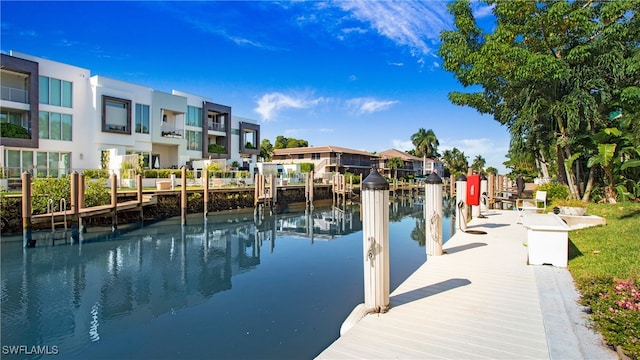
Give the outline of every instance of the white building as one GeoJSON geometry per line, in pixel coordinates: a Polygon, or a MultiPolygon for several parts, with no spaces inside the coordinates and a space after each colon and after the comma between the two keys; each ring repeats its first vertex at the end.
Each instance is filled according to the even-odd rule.
{"type": "Polygon", "coordinates": [[[0,165],[6,177],[16,178],[25,170],[36,176],[61,176],[75,170],[108,168],[108,155],[138,154],[143,156],[144,167],[153,168],[180,167],[195,159],[224,159],[229,165],[236,161],[243,169],[255,162],[259,153],[260,127],[255,120],[231,116],[231,107],[214,103],[205,97],[173,90],[171,94],[134,84],[97,75],[91,76],[90,70],[12,51],[9,55],[1,54],[0,82],[1,86],[0,109],[0,165]]]}

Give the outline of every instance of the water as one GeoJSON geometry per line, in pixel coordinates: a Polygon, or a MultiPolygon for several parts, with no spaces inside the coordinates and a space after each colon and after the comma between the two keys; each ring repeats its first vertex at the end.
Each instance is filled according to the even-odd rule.
{"type": "MultiPolygon", "coordinates": [[[[362,226],[358,207],[351,207],[343,211],[330,208],[298,213],[281,214],[255,223],[252,214],[238,214],[231,216],[211,215],[206,225],[199,216],[190,216],[187,227],[181,227],[178,219],[171,219],[123,233],[109,240],[106,234],[80,244],[47,246],[24,250],[20,241],[3,243],[1,256],[2,358],[45,358],[54,356],[36,355],[43,352],[67,359],[216,358],[311,359],[338,338],[341,324],[356,305],[363,302],[362,226]],[[7,355],[10,345],[25,345],[21,356],[7,355]]],[[[425,261],[425,249],[415,240],[422,236],[422,204],[409,199],[392,206],[390,233],[390,283],[393,290],[425,261]]],[[[445,217],[443,239],[449,239],[449,222],[445,217]]]]}

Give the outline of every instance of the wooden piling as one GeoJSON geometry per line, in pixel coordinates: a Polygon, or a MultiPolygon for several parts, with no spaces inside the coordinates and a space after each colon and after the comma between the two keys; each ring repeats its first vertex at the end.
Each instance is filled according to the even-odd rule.
{"type": "Polygon", "coordinates": [[[140,174],[136,174],[136,182],[137,196],[137,200],[139,209],[139,217],[142,225],[144,225],[143,204],[143,192],[142,179],[142,175],[140,174]]]}
{"type": "Polygon", "coordinates": [[[204,204],[203,209],[203,214],[205,221],[207,218],[208,211],[209,195],[209,174],[208,169],[204,169],[203,172],[204,189],[203,200],[204,204]]]}
{"type": "Polygon", "coordinates": [[[118,224],[117,215],[117,195],[118,181],[116,173],[112,173],[111,178],[111,196],[112,218],[112,231],[118,230],[117,229],[118,224]]]}
{"type": "Polygon", "coordinates": [[[460,175],[456,180],[456,220],[461,231],[466,231],[466,225],[468,216],[467,212],[466,195],[467,179],[465,175],[460,175]]]}
{"type": "Polygon", "coordinates": [[[86,207],[85,198],[85,175],[81,172],[78,177],[78,187],[79,191],[78,196],[78,203],[79,209],[85,208],[86,207]]]}
{"type": "Polygon", "coordinates": [[[32,239],[32,208],[31,203],[32,199],[31,184],[31,174],[25,171],[21,174],[22,188],[22,216],[23,238],[23,247],[34,247],[35,245],[32,239]]]}
{"type": "Polygon", "coordinates": [[[183,226],[187,225],[186,219],[187,211],[187,170],[185,166],[184,165],[181,169],[181,225],[184,225],[183,226]]]}

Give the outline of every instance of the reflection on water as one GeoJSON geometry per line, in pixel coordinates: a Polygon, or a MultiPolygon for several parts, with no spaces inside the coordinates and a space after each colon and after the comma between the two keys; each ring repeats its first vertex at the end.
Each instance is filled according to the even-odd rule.
{"type": "MultiPolygon", "coordinates": [[[[79,244],[21,249],[21,242],[2,244],[2,277],[1,284],[2,314],[2,345],[56,346],[63,358],[311,358],[337,338],[340,325],[354,306],[363,301],[362,256],[362,225],[358,206],[308,210],[302,213],[280,214],[257,219],[250,215],[211,215],[206,223],[195,216],[182,228],[176,218],[118,235],[113,240],[103,241],[104,236],[79,244]]],[[[390,225],[391,285],[393,289],[424,261],[424,240],[418,245],[423,204],[418,200],[404,199],[391,204],[392,221],[390,225]]],[[[30,357],[23,353],[12,358],[40,357],[32,352],[30,357]]],[[[3,349],[3,358],[12,356],[3,349]]]]}

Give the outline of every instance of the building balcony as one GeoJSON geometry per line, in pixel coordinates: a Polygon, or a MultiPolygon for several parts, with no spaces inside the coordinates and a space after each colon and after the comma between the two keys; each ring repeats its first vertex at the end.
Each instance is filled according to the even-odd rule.
{"type": "Polygon", "coordinates": [[[5,86],[0,86],[0,99],[4,100],[9,101],[28,104],[29,103],[28,98],[28,91],[24,89],[16,88],[5,86]]]}
{"type": "Polygon", "coordinates": [[[174,128],[163,126],[161,129],[161,133],[162,137],[177,138],[183,138],[184,131],[181,129],[174,128]]]}
{"type": "Polygon", "coordinates": [[[223,123],[213,122],[209,122],[208,125],[208,130],[212,131],[225,132],[225,124],[223,123]]]}

